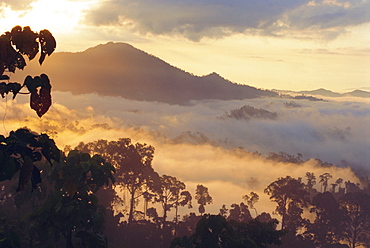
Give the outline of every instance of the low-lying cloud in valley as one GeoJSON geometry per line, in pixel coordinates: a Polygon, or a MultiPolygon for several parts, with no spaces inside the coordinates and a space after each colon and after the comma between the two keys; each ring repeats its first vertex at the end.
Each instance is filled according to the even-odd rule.
{"type": "Polygon", "coordinates": [[[263,190],[266,186],[277,178],[289,175],[293,177],[304,177],[306,172],[314,172],[317,177],[326,172],[332,173],[333,179],[342,178],[356,183],[360,181],[353,172],[364,172],[363,176],[368,175],[370,166],[369,149],[369,135],[370,108],[368,103],[354,100],[341,102],[335,101],[321,101],[295,100],[279,98],[267,98],[223,101],[219,100],[194,101],[187,105],[172,105],[163,103],[129,100],[119,97],[102,97],[95,94],[77,95],[53,91],[54,103],[48,113],[39,120],[26,104],[26,97],[18,97],[17,101],[3,100],[0,105],[0,110],[4,117],[2,134],[26,126],[37,132],[47,132],[55,139],[60,149],[67,145],[75,146],[81,141],[86,142],[102,139],[113,140],[123,137],[129,137],[135,142],[146,143],[155,147],[153,167],[158,173],[175,176],[186,183],[188,190],[194,192],[196,184],[201,183],[208,187],[215,203],[206,209],[216,214],[222,205],[242,201],[241,197],[251,191],[257,192],[261,197],[258,210],[271,212],[273,208],[263,190]],[[283,152],[293,155],[301,153],[305,162],[300,164],[282,163],[264,159],[271,152],[283,152]],[[250,113],[247,118],[233,118],[230,112],[241,109],[250,113]],[[323,168],[313,157],[336,165],[323,168]],[[271,113],[275,118],[264,118],[252,113],[271,113]]]}

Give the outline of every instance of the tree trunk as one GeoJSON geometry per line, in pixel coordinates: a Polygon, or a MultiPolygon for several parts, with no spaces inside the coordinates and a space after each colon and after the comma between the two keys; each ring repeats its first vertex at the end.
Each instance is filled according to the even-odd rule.
{"type": "Polygon", "coordinates": [[[135,204],[135,190],[132,190],[131,195],[130,204],[130,208],[128,222],[129,226],[131,224],[133,219],[133,215],[135,204]]]}
{"type": "Polygon", "coordinates": [[[67,232],[66,239],[66,248],[74,248],[72,240],[72,230],[70,230],[67,232]]]}

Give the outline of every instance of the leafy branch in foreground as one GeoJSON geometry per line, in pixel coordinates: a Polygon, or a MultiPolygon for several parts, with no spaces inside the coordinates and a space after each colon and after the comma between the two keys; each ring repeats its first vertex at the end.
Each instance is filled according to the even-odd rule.
{"type": "Polygon", "coordinates": [[[56,47],[56,41],[52,34],[46,29],[42,30],[38,33],[32,31],[30,27],[27,26],[23,28],[19,26],[15,26],[10,32],[6,32],[0,36],[0,93],[3,98],[10,92],[13,94],[13,99],[19,94],[31,94],[30,99],[30,105],[31,109],[35,110],[38,116],[41,117],[47,112],[51,105],[51,86],[49,78],[44,74],[35,77],[27,76],[23,84],[15,82],[9,82],[10,78],[8,75],[4,75],[5,72],[15,73],[16,69],[23,69],[27,65],[24,56],[31,60],[40,52],[39,64],[41,65],[45,59],[46,55],[50,56],[54,51],[56,47]],[[21,89],[25,87],[27,88],[28,92],[20,93],[21,89]]]}

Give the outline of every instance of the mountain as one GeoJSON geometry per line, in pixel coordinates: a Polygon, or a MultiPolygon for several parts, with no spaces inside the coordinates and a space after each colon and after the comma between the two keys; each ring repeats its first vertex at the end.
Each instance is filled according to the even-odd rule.
{"type": "Polygon", "coordinates": [[[317,95],[318,95],[330,97],[340,97],[343,95],[339,93],[338,93],[328,90],[321,88],[320,89],[309,91],[300,91],[296,93],[302,94],[317,95]]]}
{"type": "Polygon", "coordinates": [[[362,97],[366,98],[370,98],[370,92],[361,90],[354,90],[354,91],[346,93],[343,95],[349,96],[362,97]]]}
{"type": "Polygon", "coordinates": [[[368,91],[360,90],[356,90],[349,92],[341,94],[342,93],[337,93],[332,91],[321,88],[320,89],[308,91],[299,91],[279,90],[273,90],[273,91],[282,93],[283,94],[301,94],[302,96],[305,95],[321,96],[332,97],[342,97],[349,96],[366,98],[370,98],[370,92],[368,91]]]}
{"type": "Polygon", "coordinates": [[[12,76],[12,80],[22,81],[26,75],[38,75],[45,71],[51,80],[54,90],[70,91],[74,94],[95,93],[110,96],[120,96],[125,98],[139,100],[164,102],[172,104],[185,104],[191,100],[212,99],[238,99],[255,98],[265,96],[279,96],[275,92],[259,89],[245,85],[234,84],[215,73],[200,77],[191,74],[173,66],[154,56],[148,54],[125,43],[115,43],[111,42],[106,44],[97,46],[78,53],[56,53],[46,59],[42,67],[35,63],[31,63],[22,71],[12,76]]]}

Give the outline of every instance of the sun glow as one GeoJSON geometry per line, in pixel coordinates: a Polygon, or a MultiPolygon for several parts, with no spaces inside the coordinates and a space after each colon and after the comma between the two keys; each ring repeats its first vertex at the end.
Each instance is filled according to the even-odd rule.
{"type": "Polygon", "coordinates": [[[44,29],[52,31],[54,35],[58,33],[63,34],[71,32],[79,23],[83,16],[83,12],[88,9],[93,4],[97,1],[83,1],[53,0],[54,1],[46,0],[41,0],[31,3],[29,8],[24,10],[12,10],[10,7],[3,4],[2,8],[0,4],[0,11],[2,19],[0,27],[3,31],[8,30],[17,25],[26,26],[30,26],[32,30],[38,31],[44,29]]]}

